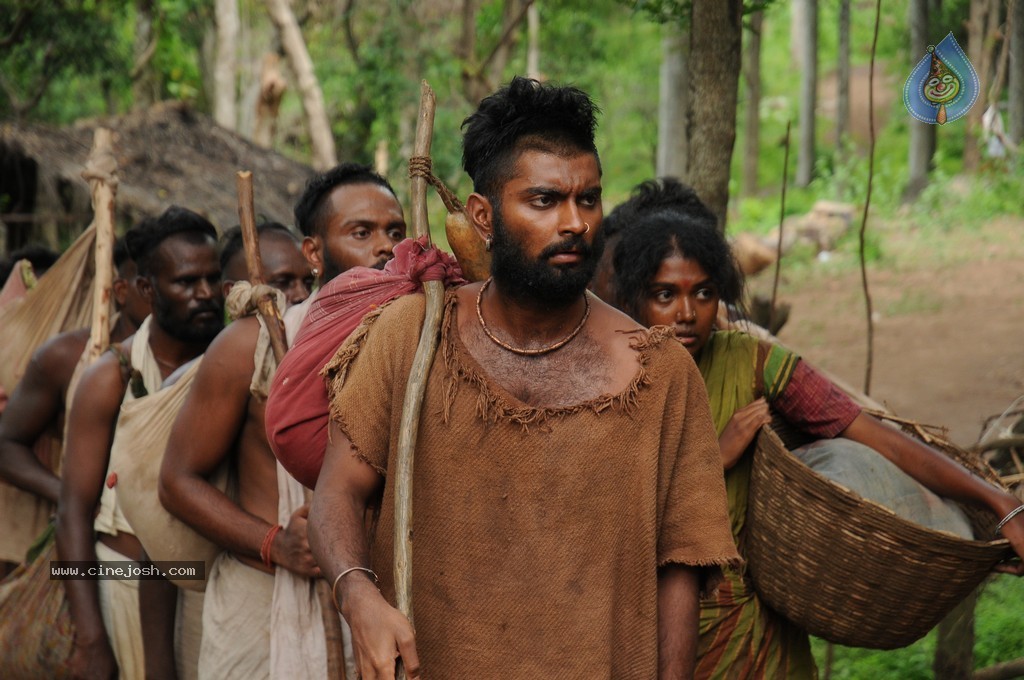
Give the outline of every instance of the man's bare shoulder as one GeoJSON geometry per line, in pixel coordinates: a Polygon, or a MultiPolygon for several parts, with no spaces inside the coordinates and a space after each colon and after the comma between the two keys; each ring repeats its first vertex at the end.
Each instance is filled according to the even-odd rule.
{"type": "Polygon", "coordinates": [[[248,387],[255,369],[254,354],[260,334],[260,324],[255,316],[238,319],[223,329],[209,345],[203,357],[192,392],[210,397],[222,398],[232,395],[237,395],[239,399],[248,399],[248,387]]]}
{"type": "MultiPolygon", "coordinates": [[[[106,351],[83,372],[75,391],[73,412],[80,411],[83,405],[93,414],[112,410],[116,412],[124,396],[126,374],[118,355],[111,351],[106,351]]],[[[130,347],[120,350],[126,355],[130,355],[130,347]]]]}
{"type": "Polygon", "coordinates": [[[89,339],[89,328],[83,328],[59,334],[50,339],[40,346],[33,355],[29,370],[34,366],[45,373],[56,384],[61,384],[66,387],[83,352],[89,339]]]}
{"type": "Polygon", "coordinates": [[[260,324],[256,316],[247,316],[234,321],[224,328],[209,345],[205,354],[204,363],[212,357],[218,360],[245,359],[246,357],[251,365],[253,353],[257,344],[260,331],[260,324]]]}
{"type": "Polygon", "coordinates": [[[590,295],[591,305],[591,322],[593,326],[592,337],[599,338],[608,351],[617,356],[627,353],[635,353],[635,346],[638,340],[646,337],[647,330],[627,315],[596,297],[590,295]]]}

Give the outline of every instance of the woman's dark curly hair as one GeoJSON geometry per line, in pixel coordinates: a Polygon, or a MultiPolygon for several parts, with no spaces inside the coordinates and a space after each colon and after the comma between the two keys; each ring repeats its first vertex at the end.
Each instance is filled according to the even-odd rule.
{"type": "Polygon", "coordinates": [[[613,256],[616,305],[640,323],[644,323],[643,309],[650,290],[650,285],[663,261],[673,255],[696,260],[715,285],[722,302],[734,307],[740,305],[743,289],[743,278],[726,240],[712,222],[684,212],[670,209],[639,216],[630,228],[623,230],[613,256]]]}

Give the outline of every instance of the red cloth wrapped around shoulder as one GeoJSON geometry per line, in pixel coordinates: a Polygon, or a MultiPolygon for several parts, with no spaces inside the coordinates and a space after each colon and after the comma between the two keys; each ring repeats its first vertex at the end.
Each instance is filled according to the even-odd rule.
{"type": "Polygon", "coordinates": [[[329,412],[326,386],[320,372],[344,341],[360,323],[366,313],[400,296],[420,291],[424,281],[442,280],[448,287],[465,283],[456,260],[450,255],[427,243],[426,238],[417,239],[407,239],[395,246],[393,259],[381,270],[359,267],[344,272],[321,288],[300,328],[293,344],[282,360],[273,379],[266,406],[265,422],[268,441],[275,455],[286,470],[308,488],[315,487],[326,450],[329,412]]]}

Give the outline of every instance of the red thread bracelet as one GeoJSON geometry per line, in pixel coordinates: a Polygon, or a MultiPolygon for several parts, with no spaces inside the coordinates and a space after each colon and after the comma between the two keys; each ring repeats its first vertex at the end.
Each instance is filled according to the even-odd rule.
{"type": "Polygon", "coordinates": [[[259,555],[264,564],[268,567],[273,567],[270,554],[270,548],[275,537],[279,531],[283,529],[282,525],[278,524],[270,528],[263,540],[260,548],[259,555]]]}

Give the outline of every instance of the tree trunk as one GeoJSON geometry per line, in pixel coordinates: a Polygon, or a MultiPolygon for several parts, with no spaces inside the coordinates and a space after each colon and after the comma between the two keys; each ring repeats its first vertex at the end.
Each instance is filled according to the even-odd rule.
{"type": "Polygon", "coordinates": [[[217,34],[216,57],[214,71],[213,116],[218,125],[232,131],[237,129],[237,91],[236,83],[238,40],[240,25],[238,4],[237,0],[215,0],[215,19],[217,34]]]}
{"type": "Polygon", "coordinates": [[[970,680],[973,672],[974,624],[974,612],[978,597],[979,590],[975,590],[945,617],[939,624],[933,668],[935,680],[970,680]]]}
{"type": "Polygon", "coordinates": [[[305,43],[299,26],[287,0],[265,0],[268,12],[279,33],[283,49],[288,58],[296,77],[309,131],[312,150],[312,166],[318,170],[325,170],[337,164],[335,143],[325,108],[323,96],[305,43]]]}
{"type": "Polygon", "coordinates": [[[687,179],[688,143],[688,113],[689,71],[688,67],[690,30],[680,28],[678,24],[668,24],[665,28],[666,34],[662,41],[662,63],[660,71],[659,116],[656,174],[660,176],[672,176],[687,179]]]}
{"type": "Polygon", "coordinates": [[[688,178],[696,192],[717,217],[719,229],[724,232],[728,207],[730,163],[735,141],[738,83],[741,64],[741,0],[694,0],[692,6],[690,68],[692,124],[689,129],[688,178]]]}
{"type": "MultiPolygon", "coordinates": [[[[908,183],[903,195],[904,201],[911,202],[915,200],[927,185],[936,146],[936,126],[913,119],[908,122],[910,126],[908,183]]],[[[909,17],[911,53],[914,61],[925,56],[929,40],[929,0],[911,0],[908,10],[909,17]]]]}
{"type": "Polygon", "coordinates": [[[527,16],[528,32],[527,57],[527,76],[537,80],[541,80],[541,74],[539,65],[540,49],[539,45],[540,27],[540,17],[537,2],[533,2],[529,7],[527,16]]]}
{"type": "Polygon", "coordinates": [[[146,109],[161,98],[159,80],[150,65],[156,47],[157,35],[154,24],[154,0],[138,0],[136,7],[135,34],[133,48],[133,67],[130,74],[132,85],[133,109],[146,109]]]}
{"type": "Polygon", "coordinates": [[[803,61],[806,50],[806,35],[805,28],[807,20],[807,3],[803,0],[794,0],[790,4],[790,55],[792,66],[798,70],[803,70],[803,61]]]}
{"type": "Polygon", "coordinates": [[[991,81],[995,37],[998,21],[1000,4],[999,0],[971,0],[968,24],[968,57],[977,71],[980,89],[978,100],[965,117],[966,124],[963,157],[963,167],[965,171],[974,171],[979,167],[981,158],[981,143],[982,117],[985,107],[985,96],[991,81]]]}
{"type": "Polygon", "coordinates": [[[253,141],[258,145],[268,148],[272,148],[276,132],[280,104],[287,87],[287,83],[281,75],[279,68],[280,59],[276,53],[266,53],[264,57],[261,70],[259,94],[256,105],[255,122],[253,132],[253,141]]]}
{"type": "Polygon", "coordinates": [[[512,47],[518,39],[519,28],[527,16],[528,11],[534,0],[504,0],[502,7],[502,33],[498,41],[491,49],[489,53],[481,57],[476,54],[477,42],[475,36],[476,24],[475,20],[478,0],[464,0],[462,7],[462,42],[456,49],[456,53],[463,61],[462,75],[464,94],[468,102],[475,105],[483,98],[492,93],[502,80],[512,47]]]}
{"type": "Polygon", "coordinates": [[[1008,13],[1009,21],[1010,59],[1008,94],[1008,132],[1009,139],[1020,147],[1024,142],[1024,0],[1010,0],[1011,4],[1008,13]]]}
{"type": "Polygon", "coordinates": [[[799,117],[799,140],[796,179],[797,186],[804,187],[809,185],[813,177],[816,150],[815,146],[816,128],[815,124],[817,85],[817,0],[795,0],[794,5],[805,5],[804,10],[805,20],[803,26],[801,83],[799,117]]]}
{"type": "MultiPolygon", "coordinates": [[[[850,84],[850,0],[840,0],[838,24],[838,40],[837,99],[836,140],[836,147],[841,161],[844,151],[844,138],[849,132],[850,102],[849,104],[850,84]]],[[[929,0],[912,0],[912,2],[925,2],[929,0]]]]}
{"type": "Polygon", "coordinates": [[[758,169],[760,134],[760,120],[759,113],[761,97],[760,55],[761,49],[761,32],[763,21],[763,11],[757,11],[750,16],[751,26],[747,48],[744,52],[744,75],[747,91],[747,98],[745,110],[745,130],[743,168],[743,192],[746,196],[755,194],[758,187],[758,169]]]}

